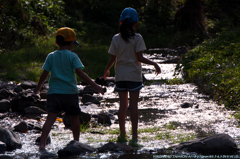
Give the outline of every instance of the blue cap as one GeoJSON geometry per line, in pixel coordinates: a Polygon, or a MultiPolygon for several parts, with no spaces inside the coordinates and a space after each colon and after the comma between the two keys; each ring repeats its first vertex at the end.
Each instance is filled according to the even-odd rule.
{"type": "Polygon", "coordinates": [[[123,22],[127,17],[129,20],[129,22],[135,22],[139,20],[137,11],[135,9],[128,7],[129,8],[125,8],[122,12],[120,16],[120,20],[123,22]]]}

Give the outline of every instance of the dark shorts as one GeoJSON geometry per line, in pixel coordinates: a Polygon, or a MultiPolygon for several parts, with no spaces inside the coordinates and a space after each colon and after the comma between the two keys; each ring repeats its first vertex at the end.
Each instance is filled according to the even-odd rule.
{"type": "Polygon", "coordinates": [[[59,113],[63,111],[68,115],[73,116],[79,115],[81,110],[80,111],[79,102],[78,94],[48,94],[47,97],[47,111],[57,113],[59,113]]]}
{"type": "Polygon", "coordinates": [[[142,87],[143,87],[145,86],[141,83],[143,82],[124,81],[117,81],[115,87],[115,91],[118,92],[124,91],[135,92],[139,91],[142,87]]]}

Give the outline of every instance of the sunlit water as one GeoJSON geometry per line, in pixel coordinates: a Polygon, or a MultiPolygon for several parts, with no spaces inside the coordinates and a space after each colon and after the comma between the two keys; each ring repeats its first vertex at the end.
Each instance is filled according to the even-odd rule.
{"type": "MultiPolygon", "coordinates": [[[[139,133],[139,144],[144,145],[139,151],[160,149],[169,147],[182,141],[203,137],[216,133],[226,133],[235,139],[236,143],[239,144],[240,132],[238,126],[238,122],[230,115],[234,112],[225,110],[223,105],[218,105],[206,96],[198,93],[197,91],[197,87],[192,84],[168,85],[156,82],[149,86],[146,86],[141,90],[139,102],[139,130],[150,129],[156,128],[156,131],[139,133]],[[181,108],[182,103],[188,103],[192,106],[188,108],[181,108]],[[159,138],[155,139],[157,135],[159,138]]],[[[38,151],[38,147],[35,143],[36,138],[40,136],[40,133],[31,132],[25,134],[19,133],[23,145],[21,149],[5,153],[16,158],[39,158],[40,154],[38,151]]],[[[56,121],[54,128],[50,131],[52,142],[46,148],[53,156],[57,156],[58,150],[64,148],[69,141],[72,140],[72,134],[69,129],[65,129],[63,123],[56,121]]],[[[80,104],[83,111],[93,114],[97,114],[99,112],[115,112],[119,109],[118,97],[117,93],[114,93],[114,87],[107,87],[107,92],[103,95],[94,95],[99,99],[101,99],[101,107],[86,108],[80,104]]],[[[80,142],[84,143],[97,148],[107,143],[109,139],[117,138],[117,134],[103,134],[82,133],[80,137],[80,142]]],[[[143,65],[144,74],[147,79],[172,79],[176,64],[159,64],[162,70],[161,74],[157,76],[154,73],[154,68],[151,66],[143,65]]],[[[108,158],[112,154],[107,153],[105,154],[97,154],[93,157],[86,155],[82,158],[108,158]]],[[[113,121],[111,127],[100,127],[103,131],[118,129],[118,124],[113,121]]],[[[128,110],[126,125],[127,133],[130,137],[131,124],[128,110]]],[[[11,120],[5,119],[0,122],[3,123],[7,123],[11,124],[11,120]]],[[[43,124],[46,117],[43,116],[40,124],[43,124]]],[[[164,59],[157,58],[155,61],[159,62],[164,59]]],[[[19,119],[13,123],[18,124],[19,119]]],[[[113,118],[117,119],[116,114],[113,118]]],[[[38,121],[32,121],[30,122],[40,122],[38,121]]],[[[181,76],[176,77],[181,79],[181,76]]],[[[151,56],[145,55],[149,58],[151,56]]],[[[151,58],[154,58],[152,54],[151,58]]]]}

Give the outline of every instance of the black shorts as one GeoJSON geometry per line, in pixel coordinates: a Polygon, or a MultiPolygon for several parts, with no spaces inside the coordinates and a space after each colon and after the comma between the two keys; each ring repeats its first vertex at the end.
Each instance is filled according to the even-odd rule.
{"type": "Polygon", "coordinates": [[[63,111],[68,115],[71,116],[75,116],[80,114],[80,111],[78,94],[48,94],[47,97],[47,111],[57,113],[59,113],[63,111]]]}
{"type": "Polygon", "coordinates": [[[142,87],[143,87],[145,86],[141,83],[143,82],[124,81],[117,81],[115,87],[115,91],[118,92],[124,91],[135,92],[139,91],[142,87]]]}

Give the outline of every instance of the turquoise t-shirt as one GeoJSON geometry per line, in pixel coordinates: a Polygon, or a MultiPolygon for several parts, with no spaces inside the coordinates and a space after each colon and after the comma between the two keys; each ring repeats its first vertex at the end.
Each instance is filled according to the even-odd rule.
{"type": "Polygon", "coordinates": [[[79,93],[77,86],[77,82],[75,74],[75,69],[80,68],[84,69],[84,66],[77,55],[77,54],[74,53],[68,50],[58,50],[51,53],[49,53],[42,68],[47,71],[51,73],[49,83],[49,87],[48,94],[75,94],[79,93]]]}

